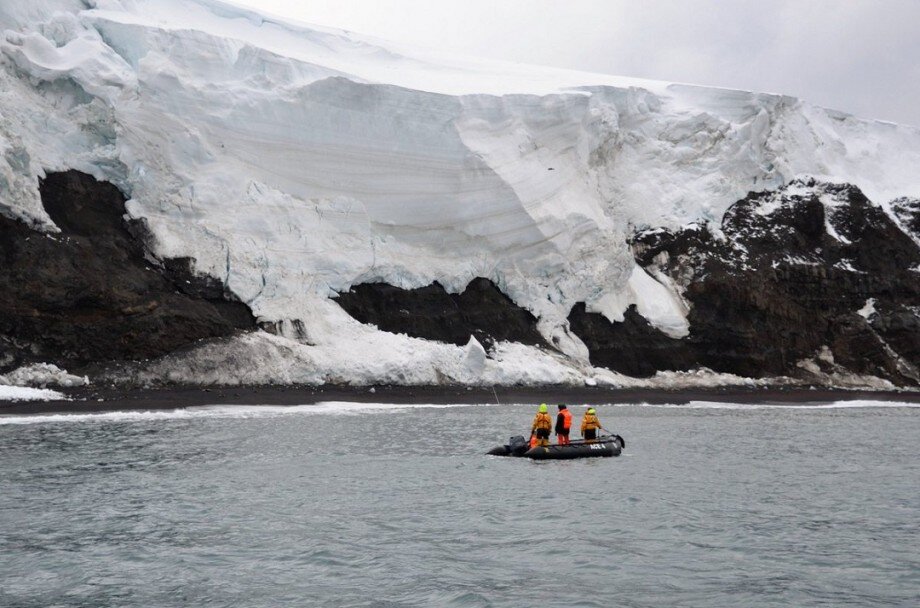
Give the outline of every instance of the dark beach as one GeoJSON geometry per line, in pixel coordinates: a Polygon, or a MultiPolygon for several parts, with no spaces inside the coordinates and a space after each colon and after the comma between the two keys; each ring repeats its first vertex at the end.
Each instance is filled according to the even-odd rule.
{"type": "Polygon", "coordinates": [[[127,389],[90,387],[62,390],[70,400],[35,402],[0,402],[0,415],[16,415],[66,413],[91,413],[120,411],[169,410],[208,405],[271,405],[275,406],[304,405],[327,401],[376,402],[404,404],[427,403],[443,404],[460,403],[554,403],[587,404],[618,403],[682,404],[694,401],[707,401],[749,404],[806,404],[861,400],[920,403],[920,391],[877,391],[818,388],[756,388],[734,387],[663,390],[659,389],[620,389],[601,387],[548,386],[544,387],[494,387],[394,386],[359,387],[347,386],[241,386],[237,387],[179,387],[144,389],[127,389]]]}

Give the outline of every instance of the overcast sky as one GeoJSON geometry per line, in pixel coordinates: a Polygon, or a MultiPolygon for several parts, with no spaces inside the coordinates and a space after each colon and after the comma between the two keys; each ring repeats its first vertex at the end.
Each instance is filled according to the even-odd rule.
{"type": "Polygon", "coordinates": [[[402,42],[486,57],[621,75],[792,94],[821,105],[865,116],[920,126],[920,0],[233,0],[271,13],[402,42]]]}

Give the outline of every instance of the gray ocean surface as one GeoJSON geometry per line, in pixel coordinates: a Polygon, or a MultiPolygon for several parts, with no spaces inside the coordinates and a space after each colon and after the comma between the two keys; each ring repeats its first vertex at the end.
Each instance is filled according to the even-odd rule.
{"type": "MultiPolygon", "coordinates": [[[[598,406],[601,423],[625,437],[628,448],[620,458],[541,463],[482,455],[490,448],[529,428],[535,406],[412,406],[332,404],[296,407],[216,407],[183,411],[65,417],[0,418],[0,607],[93,606],[381,606],[920,606],[920,410],[915,407],[774,407],[695,404],[688,406],[598,406]]],[[[577,423],[585,408],[573,407],[577,423]]]]}

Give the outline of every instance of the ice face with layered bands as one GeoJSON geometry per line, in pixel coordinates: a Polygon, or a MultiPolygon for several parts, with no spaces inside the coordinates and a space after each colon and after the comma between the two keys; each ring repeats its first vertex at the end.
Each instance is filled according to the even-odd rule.
{"type": "Polygon", "coordinates": [[[413,50],[340,31],[286,22],[212,0],[9,0],[0,9],[0,211],[51,232],[56,229],[38,199],[37,179],[44,171],[76,168],[115,183],[130,196],[129,215],[148,222],[157,256],[195,258],[195,270],[221,279],[263,321],[302,329],[284,335],[314,349],[311,376],[342,367],[324,359],[337,349],[352,353],[361,371],[400,365],[428,369],[431,360],[465,361],[465,351],[441,344],[423,348],[401,336],[386,354],[361,348],[369,333],[328,300],[358,282],[382,281],[408,289],[436,281],[456,292],[478,275],[492,280],[516,303],[539,317],[539,329],[578,376],[588,357],[584,345],[568,331],[566,316],[577,301],[617,321],[630,303],[669,336],[686,336],[685,307],[671,286],[637,270],[624,238],[633,227],[674,226],[698,219],[715,219],[748,191],[778,186],[801,174],[856,183],[874,200],[920,194],[920,131],[827,111],[787,97],[458,58],[413,50]]]}

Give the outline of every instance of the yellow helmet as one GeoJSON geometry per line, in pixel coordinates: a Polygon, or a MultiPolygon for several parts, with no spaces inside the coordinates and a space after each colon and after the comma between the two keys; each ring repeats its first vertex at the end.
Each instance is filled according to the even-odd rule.
{"type": "Polygon", "coordinates": [[[587,411],[588,414],[595,414],[596,412],[594,408],[589,408],[587,411]]]}
{"type": "Polygon", "coordinates": [[[542,413],[546,413],[548,410],[548,408],[546,404],[544,403],[539,406],[539,412],[542,413]]]}

